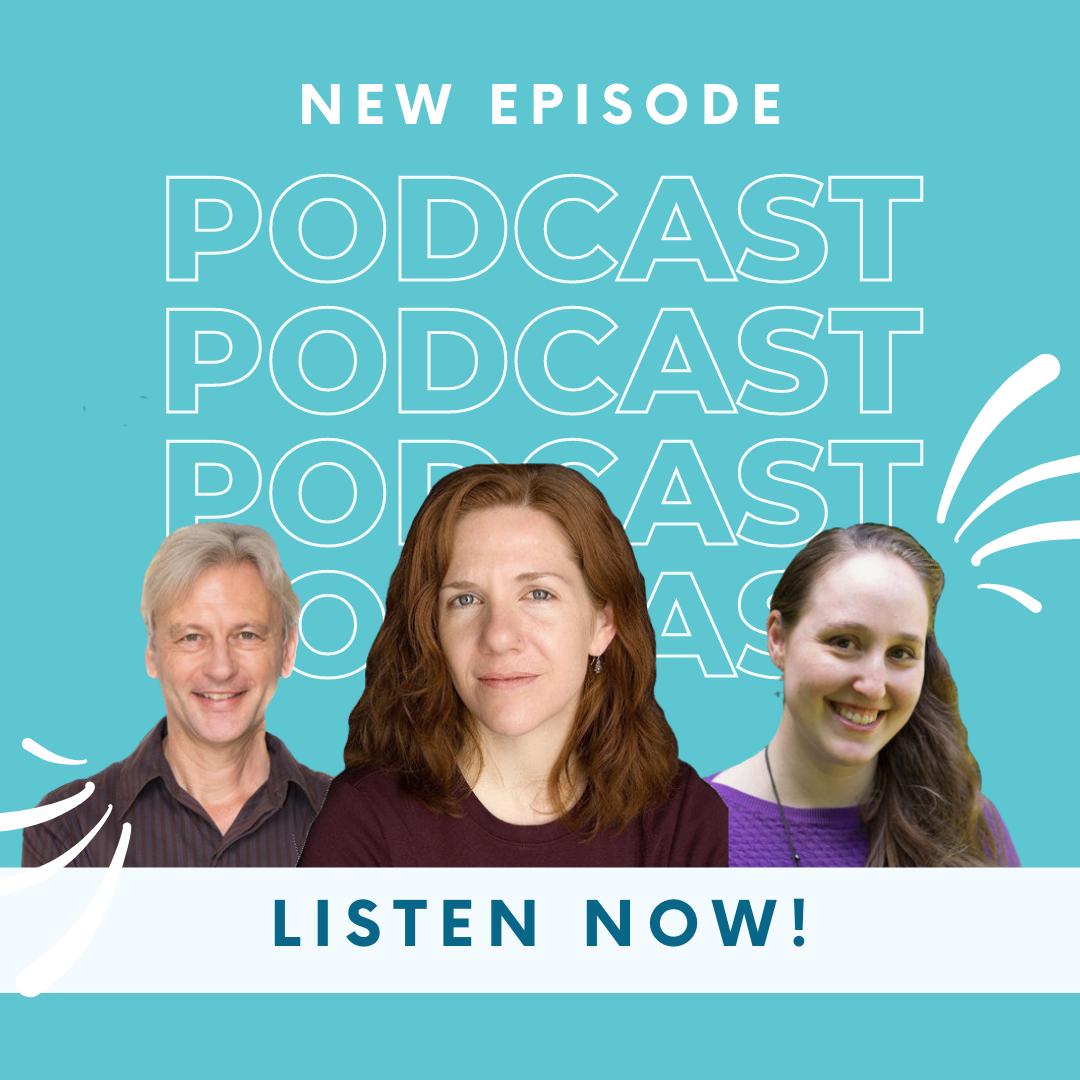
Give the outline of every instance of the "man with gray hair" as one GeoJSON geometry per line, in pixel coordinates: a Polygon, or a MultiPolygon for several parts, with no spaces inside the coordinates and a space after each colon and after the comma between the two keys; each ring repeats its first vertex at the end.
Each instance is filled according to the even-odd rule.
{"type": "MultiPolygon", "coordinates": [[[[90,798],[59,818],[24,830],[22,865],[39,866],[66,853],[113,808],[91,843],[70,864],[76,866],[108,866],[126,820],[132,827],[126,866],[294,866],[332,778],[298,764],[281,741],[265,731],[265,712],[280,678],[292,673],[297,645],[300,604],[269,534],[256,527],[214,522],[181,527],[164,541],[146,571],[141,608],[148,636],[145,658],[147,673],[161,684],[167,714],[129,756],[90,778],[96,788],[90,798]]],[[[81,779],[49,793],[42,805],[78,794],[87,782],[81,779]]]]}

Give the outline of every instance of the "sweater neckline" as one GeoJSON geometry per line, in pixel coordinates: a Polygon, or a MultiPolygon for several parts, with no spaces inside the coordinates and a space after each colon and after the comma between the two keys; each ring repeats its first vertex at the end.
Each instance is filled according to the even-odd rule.
{"type": "Polygon", "coordinates": [[[468,784],[461,772],[457,770],[455,789],[466,818],[485,833],[504,842],[524,846],[546,844],[561,840],[573,834],[559,819],[535,825],[511,823],[497,817],[482,802],[468,784]]]}
{"type": "Polygon", "coordinates": [[[507,822],[495,816],[470,789],[468,795],[464,797],[462,805],[466,815],[474,824],[488,834],[505,842],[527,846],[550,843],[563,839],[571,835],[570,830],[558,819],[539,824],[529,825],[507,822]]]}
{"type": "MultiPolygon", "coordinates": [[[[836,826],[862,825],[862,806],[811,808],[795,808],[784,804],[783,809],[789,822],[804,824],[822,824],[836,826]]],[[[710,780],[710,784],[718,791],[727,805],[760,815],[777,815],[777,805],[775,801],[758,798],[719,782],[710,780]]]]}

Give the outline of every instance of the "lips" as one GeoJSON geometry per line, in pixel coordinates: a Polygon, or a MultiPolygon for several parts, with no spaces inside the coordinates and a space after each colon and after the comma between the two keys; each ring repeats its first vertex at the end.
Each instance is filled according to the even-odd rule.
{"type": "Polygon", "coordinates": [[[195,691],[194,695],[204,701],[218,705],[236,700],[247,692],[244,690],[226,692],[206,691],[205,692],[195,691]]]}
{"type": "Polygon", "coordinates": [[[836,716],[848,727],[863,731],[868,731],[873,729],[884,715],[886,710],[869,709],[835,701],[829,699],[828,703],[836,716]]]}
{"type": "Polygon", "coordinates": [[[485,688],[495,690],[512,690],[524,687],[532,684],[538,676],[532,673],[514,671],[502,673],[491,673],[478,676],[478,680],[485,688]]]}

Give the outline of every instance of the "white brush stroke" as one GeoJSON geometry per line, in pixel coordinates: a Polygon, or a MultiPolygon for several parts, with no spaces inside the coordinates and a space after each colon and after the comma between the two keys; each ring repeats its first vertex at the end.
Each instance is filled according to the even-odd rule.
{"type": "Polygon", "coordinates": [[[1041,602],[1018,588],[1005,585],[985,583],[977,585],[977,589],[986,589],[999,592],[1017,601],[1034,613],[1039,613],[1042,609],[1041,602]]]}
{"type": "Polygon", "coordinates": [[[43,747],[32,738],[27,737],[22,740],[23,749],[44,760],[52,763],[68,765],[81,765],[87,763],[87,759],[72,759],[61,756],[43,747]]]}
{"type": "Polygon", "coordinates": [[[983,546],[972,555],[971,564],[977,567],[986,556],[1006,549],[1035,543],[1059,540],[1080,539],[1080,520],[1044,523],[1026,527],[1004,535],[983,546]]]}
{"type": "Polygon", "coordinates": [[[93,839],[111,814],[112,804],[109,804],[105,814],[81,840],[51,861],[40,866],[28,869],[17,875],[0,879],[0,895],[6,895],[38,884],[74,860],[93,839]]]}
{"type": "Polygon", "coordinates": [[[1044,480],[1080,472],[1080,455],[1041,464],[1018,474],[992,492],[972,513],[957,532],[953,542],[958,540],[971,523],[992,505],[1009,494],[1022,488],[1044,480]]]}
{"type": "Polygon", "coordinates": [[[986,439],[1007,416],[1028,398],[1057,378],[1061,368],[1058,360],[1050,354],[1040,354],[1008,378],[988,400],[970,427],[958,451],[944,487],[937,514],[938,523],[944,522],[956,490],[973,458],[986,439]]]}
{"type": "Polygon", "coordinates": [[[101,884],[85,910],[63,937],[44,954],[20,972],[16,979],[16,990],[25,997],[35,997],[46,989],[69,969],[82,953],[96,931],[107,909],[118,881],[130,840],[131,826],[126,821],[122,827],[121,835],[109,867],[101,884]]]}
{"type": "Polygon", "coordinates": [[[34,826],[61,816],[88,799],[93,792],[95,785],[88,780],[82,791],[66,799],[48,805],[25,809],[0,813],[0,831],[9,831],[34,826]]]}

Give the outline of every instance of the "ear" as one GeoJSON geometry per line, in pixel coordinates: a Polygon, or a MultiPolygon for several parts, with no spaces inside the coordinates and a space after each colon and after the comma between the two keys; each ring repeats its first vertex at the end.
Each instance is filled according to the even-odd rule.
{"type": "Polygon", "coordinates": [[[774,609],[769,614],[766,629],[769,656],[776,667],[782,672],[784,671],[784,658],[786,635],[782,623],[780,612],[774,609]]]}
{"type": "Polygon", "coordinates": [[[145,655],[145,665],[148,676],[155,679],[158,678],[155,653],[154,653],[152,637],[148,631],[148,637],[145,655]]]}
{"type": "Polygon", "coordinates": [[[298,642],[298,627],[294,626],[287,637],[283,653],[280,673],[281,677],[288,678],[294,668],[295,658],[298,642]]]}
{"type": "Polygon", "coordinates": [[[617,631],[612,604],[608,602],[597,614],[596,629],[588,650],[589,655],[596,656],[602,655],[616,635],[617,631]]]}

